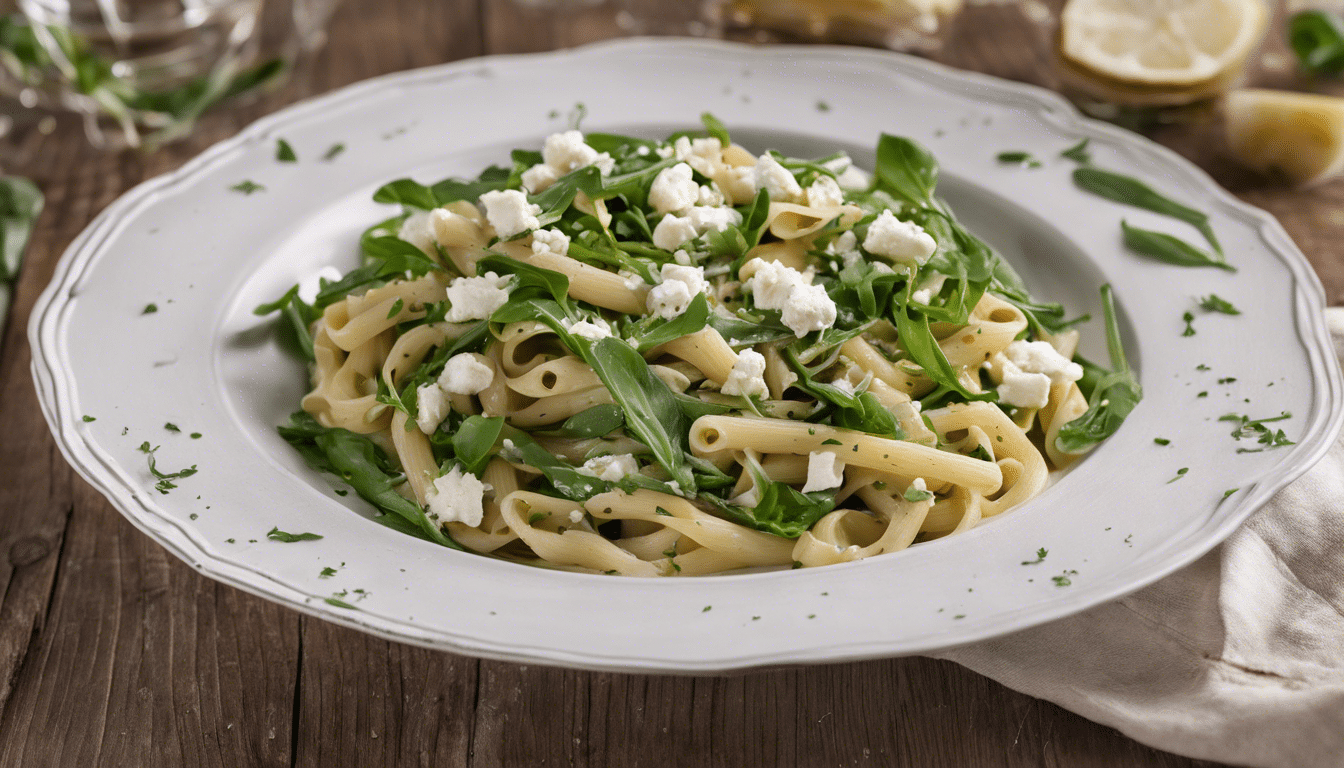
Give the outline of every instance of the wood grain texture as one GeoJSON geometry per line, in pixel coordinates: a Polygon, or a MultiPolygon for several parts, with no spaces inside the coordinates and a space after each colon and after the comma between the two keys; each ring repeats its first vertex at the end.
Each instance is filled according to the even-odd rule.
{"type": "MultiPolygon", "coordinates": [[[[589,673],[477,660],[391,643],[311,619],[201,577],[140,534],[65,465],[39,414],[30,374],[25,323],[63,248],[115,197],[141,180],[172,169],[252,120],[296,99],[380,74],[478,55],[550,50],[617,34],[610,7],[598,5],[564,16],[499,0],[347,0],[330,27],[330,44],[281,91],[248,105],[207,115],[191,139],[152,155],[88,149],[76,124],[62,124],[48,134],[22,118],[0,144],[0,166],[34,179],[47,194],[0,350],[0,595],[0,766],[690,766],[1209,766],[1154,750],[1048,703],[1019,694],[948,662],[911,658],[699,678],[589,673]]],[[[1198,163],[1233,192],[1277,215],[1320,272],[1332,304],[1344,300],[1344,261],[1332,252],[1344,229],[1344,184],[1303,193],[1241,170],[1222,152],[1216,121],[1149,126],[1147,133],[1198,163]]],[[[1048,29],[1027,19],[1018,5],[969,6],[940,61],[1052,88],[1048,29]]],[[[1273,60],[1283,47],[1270,46],[1254,77],[1280,85],[1294,85],[1296,77],[1273,60]]]]}

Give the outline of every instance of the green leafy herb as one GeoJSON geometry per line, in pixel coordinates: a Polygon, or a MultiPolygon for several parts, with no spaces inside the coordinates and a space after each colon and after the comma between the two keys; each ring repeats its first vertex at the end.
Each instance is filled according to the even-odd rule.
{"type": "Polygon", "coordinates": [[[1065,570],[1062,574],[1051,577],[1052,580],[1057,587],[1066,587],[1072,584],[1070,577],[1077,575],[1077,570],[1065,570]]]}
{"type": "Polygon", "coordinates": [[[1122,230],[1126,246],[1136,252],[1176,266],[1189,267],[1214,267],[1231,272],[1237,272],[1235,267],[1227,263],[1220,257],[1202,250],[1170,234],[1135,227],[1122,220],[1122,230]]]}
{"type": "Polygon", "coordinates": [[[1193,326],[1194,315],[1188,311],[1183,314],[1182,318],[1185,323],[1185,328],[1181,336],[1187,337],[1195,335],[1196,332],[1193,326]]]}
{"type": "Polygon", "coordinates": [[[1138,179],[1114,172],[1091,167],[1083,167],[1073,170],[1073,180],[1077,186],[1096,195],[1124,204],[1148,210],[1186,222],[1200,231],[1213,249],[1221,255],[1222,249],[1210,225],[1206,214],[1176,202],[1154,190],[1138,179]]]}
{"type": "Polygon", "coordinates": [[[324,567],[319,574],[319,578],[329,578],[337,574],[337,569],[330,567],[324,567]]]}
{"type": "Polygon", "coordinates": [[[916,206],[932,205],[934,192],[938,179],[938,166],[931,153],[919,144],[907,138],[883,134],[879,138],[876,155],[875,182],[877,187],[903,201],[916,206]]]}
{"type": "Polygon", "coordinates": [[[328,162],[332,161],[345,151],[346,147],[343,143],[335,143],[322,156],[321,160],[328,162]]]}
{"type": "Polygon", "coordinates": [[[386,318],[390,320],[398,315],[404,309],[404,301],[402,298],[398,298],[390,308],[386,318]]]}
{"type": "Polygon", "coordinates": [[[231,190],[239,192],[250,196],[254,192],[264,191],[266,187],[249,180],[244,180],[228,188],[231,190]]]}
{"type": "Polygon", "coordinates": [[[352,610],[359,610],[357,607],[336,597],[328,597],[323,601],[336,607],[352,610]]]}
{"type": "Polygon", "coordinates": [[[1102,286],[1101,293],[1105,318],[1108,348],[1112,370],[1099,377],[1090,393],[1088,410],[1081,416],[1062,427],[1056,439],[1057,450],[1068,453],[1081,453],[1113,434],[1141,399],[1142,390],[1125,357],[1116,317],[1111,287],[1107,284],[1102,286]]]}
{"type": "Polygon", "coordinates": [[[1046,557],[1049,551],[1045,548],[1039,548],[1036,553],[1036,560],[1022,561],[1020,565],[1033,565],[1041,563],[1046,557]]]}
{"type": "Polygon", "coordinates": [[[1172,442],[1168,439],[1160,437],[1154,438],[1154,443],[1161,446],[1166,446],[1172,442]]]}
{"type": "Polygon", "coordinates": [[[1199,307],[1208,312],[1216,312],[1229,315],[1237,315],[1241,314],[1239,310],[1229,302],[1219,297],[1215,293],[1208,296],[1199,298],[1199,307]]]}
{"type": "Polygon", "coordinates": [[[1087,148],[1090,140],[1091,139],[1085,138],[1076,144],[1060,152],[1060,156],[1081,164],[1087,164],[1091,162],[1091,155],[1087,148]]]}
{"type": "Polygon", "coordinates": [[[145,306],[142,311],[141,315],[153,314],[158,312],[158,307],[155,303],[150,303],[145,306]]]}
{"type": "Polygon", "coordinates": [[[605,436],[622,427],[625,422],[623,409],[619,405],[611,404],[601,404],[587,409],[576,414],[565,421],[557,431],[560,436],[583,439],[605,436]]]}
{"type": "Polygon", "coordinates": [[[560,496],[575,501],[583,501],[611,489],[610,483],[590,475],[581,474],[574,466],[557,457],[537,443],[525,433],[510,429],[508,440],[512,443],[512,452],[506,443],[504,457],[518,461],[541,472],[546,479],[560,496]]]}
{"type": "Polygon", "coordinates": [[[190,434],[190,438],[193,439],[199,439],[202,437],[202,433],[198,432],[194,432],[190,434]]]}
{"type": "Polygon", "coordinates": [[[818,99],[815,104],[815,109],[819,112],[823,112],[823,113],[831,111],[831,107],[826,101],[818,99]]]}
{"type": "Polygon", "coordinates": [[[911,502],[920,502],[929,500],[933,498],[934,494],[927,490],[922,490],[912,485],[906,489],[903,495],[905,500],[911,502]]]}
{"type": "Polygon", "coordinates": [[[832,494],[823,492],[804,494],[783,482],[766,482],[755,506],[751,508],[736,505],[707,493],[701,494],[700,498],[714,505],[728,519],[761,531],[785,538],[796,539],[836,506],[832,494]]]}
{"type": "Polygon", "coordinates": [[[279,530],[278,527],[274,527],[266,534],[269,539],[286,543],[293,543],[303,541],[323,539],[322,535],[309,532],[294,534],[279,530]]]}
{"type": "Polygon", "coordinates": [[[96,417],[88,415],[82,415],[82,421],[87,423],[96,421],[96,417]]]}
{"type": "Polygon", "coordinates": [[[1233,488],[1225,491],[1222,498],[1225,500],[1226,499],[1237,492],[1241,488],[1233,488]]]}
{"type": "Polygon", "coordinates": [[[281,138],[277,140],[276,157],[276,161],[290,163],[297,162],[297,156],[292,147],[285,139],[281,138]]]}
{"type": "Polygon", "coordinates": [[[1314,75],[1335,76],[1344,71],[1344,22],[1335,14],[1321,9],[1313,9],[1300,12],[1292,16],[1288,24],[1288,41],[1297,58],[1299,68],[1314,75]]]}
{"type": "Polygon", "coordinates": [[[176,472],[166,473],[159,470],[156,465],[155,453],[159,447],[157,446],[151,447],[149,441],[144,441],[137,450],[147,455],[149,471],[158,481],[155,485],[155,489],[165,495],[171,490],[177,487],[173,480],[187,478],[197,473],[196,464],[176,472]]]}
{"type": "Polygon", "coordinates": [[[732,143],[729,132],[722,122],[708,112],[701,113],[701,120],[710,136],[719,140],[724,148],[728,147],[732,143]]]}
{"type": "Polygon", "coordinates": [[[176,425],[170,422],[164,423],[164,429],[168,431],[176,433],[180,433],[181,429],[176,425]]]}
{"type": "Polygon", "coordinates": [[[410,179],[404,178],[388,182],[374,192],[373,199],[377,203],[400,204],[406,207],[424,210],[432,210],[438,207],[440,203],[432,190],[410,179]]]}
{"type": "Polygon", "coordinates": [[[17,278],[23,256],[32,228],[43,208],[44,196],[30,180],[14,176],[0,176],[0,317],[4,317],[7,309],[8,284],[17,278]]]}
{"type": "Polygon", "coordinates": [[[1292,445],[1296,443],[1288,439],[1282,430],[1276,430],[1266,425],[1270,423],[1282,421],[1291,418],[1291,414],[1285,410],[1279,416],[1257,419],[1253,419],[1248,416],[1230,413],[1220,417],[1219,421],[1232,422],[1236,425],[1230,435],[1237,441],[1254,437],[1257,443],[1265,447],[1254,449],[1239,448],[1237,453],[1251,453],[1260,452],[1266,449],[1292,445]]]}
{"type": "Polygon", "coordinates": [[[464,419],[453,435],[451,442],[456,458],[462,465],[464,471],[479,476],[495,452],[494,447],[505,425],[505,419],[501,417],[488,417],[477,415],[472,415],[464,419]]]}
{"type": "Polygon", "coordinates": [[[1188,472],[1189,468],[1187,466],[1182,468],[1178,469],[1175,476],[1166,483],[1170,484],[1178,480],[1183,478],[1188,472]]]}
{"type": "Polygon", "coordinates": [[[1023,151],[1005,151],[997,154],[996,158],[999,163],[1006,164],[1013,164],[1022,165],[1029,168],[1038,168],[1042,166],[1041,162],[1033,157],[1029,152],[1023,151]]]}

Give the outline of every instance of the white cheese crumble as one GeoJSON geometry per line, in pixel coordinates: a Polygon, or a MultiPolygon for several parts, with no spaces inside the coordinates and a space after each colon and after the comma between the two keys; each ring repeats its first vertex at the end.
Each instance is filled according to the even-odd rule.
{"type": "Polygon", "coordinates": [[[730,227],[739,225],[742,221],[742,215],[731,207],[715,207],[695,206],[686,211],[685,216],[695,228],[697,235],[704,234],[711,229],[721,232],[730,227]]]}
{"type": "Polygon", "coordinates": [[[847,154],[843,154],[821,165],[837,175],[838,185],[844,189],[866,189],[871,181],[866,173],[852,165],[852,161],[847,154]]]}
{"type": "Polygon", "coordinates": [[[426,515],[439,526],[451,522],[459,522],[470,527],[480,526],[483,518],[483,500],[485,485],[476,477],[469,473],[463,473],[460,466],[454,466],[449,473],[435,479],[427,494],[426,515]]]}
{"type": "Polygon", "coordinates": [[[681,161],[687,163],[698,172],[705,176],[713,176],[717,166],[722,163],[722,143],[714,137],[693,139],[683,136],[675,141],[673,147],[676,158],[681,161]]]}
{"type": "Polygon", "coordinates": [[[843,473],[845,465],[840,461],[835,453],[829,451],[809,452],[807,480],[802,489],[803,494],[840,487],[844,481],[843,473]]]}
{"type": "Polygon", "coordinates": [[[900,262],[913,263],[923,263],[937,250],[937,243],[917,223],[900,221],[889,209],[884,211],[869,226],[863,242],[863,248],[873,255],[884,256],[900,262]]]}
{"type": "Polygon", "coordinates": [[[840,206],[844,204],[843,193],[835,179],[822,175],[817,178],[815,182],[806,189],[806,195],[807,205],[816,208],[831,208],[840,206]]]}
{"type": "Polygon", "coordinates": [[[858,246],[856,237],[852,230],[846,230],[831,241],[827,246],[825,252],[828,255],[838,255],[857,254],[857,250],[858,246]]]}
{"type": "Polygon", "coordinates": [[[721,174],[718,179],[723,191],[732,198],[735,204],[745,204],[752,200],[756,193],[755,181],[756,177],[754,166],[735,166],[727,168],[725,173],[721,174]]]}
{"type": "Polygon", "coordinates": [[[631,453],[593,457],[576,470],[579,474],[590,476],[609,482],[617,482],[629,475],[638,473],[638,462],[631,453]]]}
{"type": "Polygon", "coordinates": [[[692,179],[693,171],[690,165],[683,162],[664,169],[658,173],[650,187],[647,201],[660,213],[667,213],[681,211],[694,205],[699,200],[700,186],[692,179]]]}
{"type": "Polygon", "coordinates": [[[746,349],[739,353],[731,371],[721,390],[722,394],[746,397],[756,395],[763,397],[768,394],[768,388],[763,377],[766,366],[764,355],[750,349],[746,349]]]}
{"type": "Polygon", "coordinates": [[[724,205],[725,199],[723,195],[714,184],[700,186],[697,195],[696,204],[700,206],[718,207],[724,205]]]}
{"type": "Polygon", "coordinates": [[[823,286],[810,284],[810,273],[806,275],[780,263],[754,258],[743,267],[743,272],[751,275],[745,282],[746,288],[752,292],[757,308],[782,310],[782,323],[799,337],[811,332],[831,327],[837,318],[836,305],[827,294],[823,286]]]}
{"type": "Polygon", "coordinates": [[[921,304],[928,305],[932,299],[941,289],[947,278],[947,276],[940,273],[935,273],[930,275],[920,282],[916,288],[912,293],[912,300],[921,304]]]}
{"type": "Polygon", "coordinates": [[[1051,383],[1050,377],[1040,373],[1026,373],[1010,363],[1003,366],[1003,377],[997,388],[1000,402],[1008,405],[1025,408],[1041,408],[1047,405],[1051,383]]]}
{"type": "Polygon", "coordinates": [[[591,165],[597,165],[601,174],[610,174],[614,168],[614,162],[608,153],[599,153],[585,143],[583,134],[578,129],[550,135],[545,140],[542,151],[543,163],[551,167],[561,175],[591,165]]]}
{"type": "Polygon", "coordinates": [[[1009,344],[1004,353],[1007,360],[1015,366],[1026,372],[1043,374],[1058,382],[1072,382],[1083,378],[1082,366],[1062,356],[1049,342],[1017,340],[1009,344]]]}
{"type": "Polygon", "coordinates": [[[772,202],[797,202],[802,196],[802,189],[791,172],[780,164],[774,157],[767,153],[757,159],[753,182],[755,190],[766,189],[772,202]]]}
{"type": "Polygon", "coordinates": [[[491,367],[482,363],[471,353],[462,353],[449,358],[438,380],[438,386],[447,392],[453,394],[474,395],[489,387],[493,380],[494,372],[491,367]]]}
{"type": "Polygon", "coordinates": [[[698,236],[698,233],[694,224],[688,217],[680,217],[669,213],[656,225],[653,231],[653,242],[655,246],[663,250],[672,251],[678,248],[684,243],[698,236]]]}
{"type": "Polygon", "coordinates": [[[537,216],[543,211],[540,206],[529,203],[525,194],[518,190],[492,190],[481,195],[479,201],[484,206],[487,219],[500,238],[508,238],[540,226],[537,216]]]}
{"type": "Polygon", "coordinates": [[[585,320],[576,321],[562,320],[563,327],[573,335],[594,341],[613,336],[610,325],[603,318],[595,318],[591,321],[585,320]]]}
{"type": "Polygon", "coordinates": [[[543,163],[532,166],[521,174],[521,183],[530,194],[538,194],[549,188],[562,175],[550,166],[543,163]]]}
{"type": "Polygon", "coordinates": [[[558,229],[552,228],[551,229],[537,230],[533,232],[531,249],[535,255],[547,252],[562,256],[567,255],[570,243],[570,237],[558,229]]]}
{"type": "Polygon", "coordinates": [[[483,276],[454,278],[446,289],[446,298],[451,304],[444,320],[454,323],[486,319],[496,310],[507,302],[508,298],[507,286],[510,280],[509,276],[500,276],[492,272],[488,272],[483,276]]]}
{"type": "Polygon", "coordinates": [[[418,387],[416,391],[417,416],[416,423],[422,433],[426,435],[432,435],[447,415],[449,408],[448,400],[443,390],[437,383],[432,382],[418,387]]]}
{"type": "Polygon", "coordinates": [[[431,211],[417,211],[408,216],[402,223],[398,233],[398,238],[413,245],[420,250],[431,255],[436,252],[437,241],[431,221],[431,211]]]}
{"type": "Polygon", "coordinates": [[[649,312],[665,319],[672,319],[684,313],[696,295],[705,291],[708,287],[702,267],[694,267],[675,264],[664,264],[661,268],[661,282],[649,291],[646,301],[649,312]]]}

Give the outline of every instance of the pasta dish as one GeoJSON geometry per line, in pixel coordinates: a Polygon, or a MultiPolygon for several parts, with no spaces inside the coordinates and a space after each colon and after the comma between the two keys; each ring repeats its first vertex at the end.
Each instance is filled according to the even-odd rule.
{"type": "Polygon", "coordinates": [[[312,389],[281,433],[316,468],[339,476],[378,510],[377,521],[439,544],[538,565],[626,576],[698,575],[755,567],[810,567],[863,559],[963,531],[1040,493],[1052,468],[1064,468],[1117,428],[1134,403],[1106,395],[1107,381],[1126,374],[1108,290],[1102,294],[1114,372],[1077,357],[1078,332],[1059,305],[1034,301],[1009,265],[964,227],[935,193],[938,169],[929,152],[911,140],[883,134],[872,173],[857,169],[844,153],[805,160],[735,145],[723,125],[706,114],[705,131],[676,133],[664,141],[570,130],[547,137],[541,150],[515,149],[510,164],[428,185],[404,178],[379,188],[374,200],[402,208],[363,234],[361,267],[297,286],[257,313],[279,312],[298,353],[311,361],[312,389]]]}

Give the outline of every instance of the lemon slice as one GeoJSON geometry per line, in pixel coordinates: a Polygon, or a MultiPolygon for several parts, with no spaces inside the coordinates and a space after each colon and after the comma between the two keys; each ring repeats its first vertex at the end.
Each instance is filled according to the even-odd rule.
{"type": "Polygon", "coordinates": [[[1263,172],[1279,170],[1297,184],[1308,185],[1320,182],[1344,172],[1344,99],[1321,95],[1257,89],[1245,89],[1228,93],[1223,102],[1227,142],[1234,156],[1245,165],[1263,172]]]}
{"type": "Polygon", "coordinates": [[[1136,86],[1187,89],[1212,81],[1226,80],[1229,72],[1241,70],[1248,55],[1261,43],[1269,14],[1262,0],[1070,0],[1062,11],[1060,29],[1060,51],[1065,59],[1082,69],[1112,82],[1136,86]]]}

